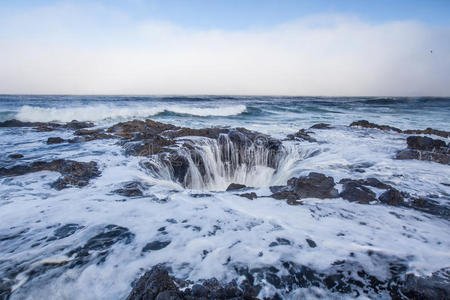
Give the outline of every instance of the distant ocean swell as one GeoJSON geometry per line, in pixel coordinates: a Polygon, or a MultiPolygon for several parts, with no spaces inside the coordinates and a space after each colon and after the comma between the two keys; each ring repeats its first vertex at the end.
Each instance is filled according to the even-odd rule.
{"type": "Polygon", "coordinates": [[[213,116],[232,116],[244,113],[248,108],[244,105],[217,106],[213,107],[192,107],[171,105],[169,106],[158,106],[150,107],[141,105],[124,107],[116,106],[100,105],[80,107],[52,108],[35,107],[26,105],[21,107],[14,117],[20,121],[37,122],[49,122],[53,121],[62,122],[68,122],[72,120],[85,121],[96,121],[120,119],[140,118],[144,118],[167,113],[170,114],[180,114],[204,117],[213,116]]]}

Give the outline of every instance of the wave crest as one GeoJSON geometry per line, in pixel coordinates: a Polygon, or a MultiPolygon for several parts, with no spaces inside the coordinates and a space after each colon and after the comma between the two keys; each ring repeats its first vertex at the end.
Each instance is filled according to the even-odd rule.
{"type": "Polygon", "coordinates": [[[73,120],[84,121],[98,121],[120,119],[145,118],[168,112],[169,113],[183,114],[203,117],[214,116],[229,116],[238,115],[246,111],[246,106],[242,105],[207,107],[170,106],[159,106],[155,104],[156,107],[141,106],[129,107],[123,107],[102,105],[79,107],[49,108],[28,106],[29,105],[22,106],[15,116],[15,118],[21,121],[36,122],[49,122],[53,121],[60,122],[69,122],[73,120]]]}

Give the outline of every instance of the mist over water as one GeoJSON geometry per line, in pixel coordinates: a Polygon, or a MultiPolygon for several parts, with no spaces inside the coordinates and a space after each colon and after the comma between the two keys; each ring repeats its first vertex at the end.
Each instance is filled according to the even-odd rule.
{"type": "MultiPolygon", "coordinates": [[[[21,121],[65,123],[74,120],[94,122],[95,128],[106,128],[114,124],[135,119],[148,119],[190,128],[221,127],[254,130],[261,134],[244,148],[226,133],[216,139],[186,136],[176,139],[178,145],[185,145],[175,153],[192,160],[182,149],[191,149],[199,161],[190,163],[187,175],[180,180],[175,178],[171,166],[166,164],[163,156],[126,156],[124,148],[115,138],[76,143],[46,144],[48,137],[74,138],[74,132],[63,129],[47,132],[25,127],[0,129],[0,167],[61,159],[98,163],[101,175],[82,188],[53,189],[51,185],[59,176],[57,172],[43,171],[12,177],[0,177],[0,278],[12,286],[12,299],[124,299],[130,291],[132,282],[146,270],[159,263],[169,264],[173,275],[184,279],[195,280],[215,277],[222,281],[243,280],[237,271],[243,266],[251,268],[275,267],[284,275],[283,263],[290,262],[326,273],[343,261],[354,263],[356,267],[347,271],[357,277],[359,268],[380,280],[389,280],[393,268],[400,265],[416,275],[427,275],[450,265],[450,224],[448,219],[411,209],[377,204],[364,205],[340,199],[305,199],[303,205],[292,206],[270,197],[269,186],[285,185],[289,178],[316,172],[332,176],[337,183],[343,178],[362,179],[374,177],[414,196],[431,198],[443,207],[450,208],[450,170],[448,165],[416,160],[395,160],[395,153],[406,147],[406,134],[347,126],[352,122],[362,119],[403,129],[424,129],[428,127],[443,130],[450,129],[450,98],[378,98],[194,96],[19,96],[1,95],[0,100],[0,121],[16,119],[21,121]],[[104,257],[101,250],[92,250],[82,259],[68,254],[92,242],[92,238],[105,232],[109,225],[117,225],[123,239],[109,246],[104,257]],[[316,142],[287,140],[286,136],[317,123],[330,123],[330,129],[307,129],[316,142]],[[257,199],[249,200],[238,195],[243,192],[225,191],[230,183],[246,184],[258,195],[257,199]],[[127,197],[114,192],[130,183],[139,183],[143,195],[127,197]],[[280,146],[275,153],[259,146],[258,139],[280,139],[280,146]],[[159,250],[143,251],[147,244],[155,241],[164,242],[165,247],[159,250]],[[67,223],[72,234],[61,238],[54,238],[67,223]],[[9,154],[23,153],[21,160],[10,159],[9,154]],[[307,239],[315,241],[316,247],[311,247],[307,239]]],[[[288,291],[277,287],[265,280],[259,297],[272,296],[277,292],[287,298],[334,298],[343,294],[321,288],[297,288],[288,291]]],[[[369,292],[368,297],[378,299],[389,298],[388,294],[369,292]]],[[[358,298],[353,294],[344,294],[345,298],[358,298]]],[[[374,188],[378,197],[383,192],[374,188]]],[[[448,143],[450,139],[438,137],[448,143]]]]}

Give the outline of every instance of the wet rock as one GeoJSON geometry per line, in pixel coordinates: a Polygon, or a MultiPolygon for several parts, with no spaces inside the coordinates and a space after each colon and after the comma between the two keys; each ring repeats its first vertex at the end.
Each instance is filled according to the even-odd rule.
{"type": "Polygon", "coordinates": [[[151,270],[147,272],[141,277],[139,279],[129,295],[128,294],[127,300],[153,300],[157,298],[159,294],[164,292],[171,291],[178,292],[179,290],[175,283],[174,279],[170,275],[169,277],[168,271],[161,266],[154,266],[151,270]]]}
{"type": "Polygon", "coordinates": [[[248,193],[244,193],[239,195],[242,197],[244,197],[250,200],[253,200],[257,198],[257,196],[255,192],[252,192],[248,193]]]}
{"type": "Polygon", "coordinates": [[[411,197],[409,202],[402,203],[404,204],[402,205],[413,209],[431,214],[437,216],[441,217],[447,220],[450,220],[450,208],[444,204],[444,205],[432,199],[424,197],[419,198],[415,197],[411,197]]]}
{"type": "Polygon", "coordinates": [[[321,173],[311,172],[308,176],[304,176],[296,178],[294,177],[289,179],[286,186],[276,186],[270,187],[271,191],[273,192],[272,197],[276,199],[280,199],[297,200],[305,198],[318,198],[322,199],[329,198],[334,198],[338,197],[338,191],[334,188],[335,184],[333,177],[328,177],[321,173]]]}
{"type": "Polygon", "coordinates": [[[94,123],[90,122],[80,122],[76,120],[72,120],[71,122],[66,123],[66,124],[62,126],[69,129],[76,130],[86,128],[94,127],[95,126],[94,123]]]}
{"type": "Polygon", "coordinates": [[[404,130],[403,133],[408,134],[424,134],[440,136],[445,138],[449,138],[450,136],[450,132],[446,131],[443,131],[430,128],[428,128],[424,130],[404,130]]]}
{"type": "Polygon", "coordinates": [[[25,157],[21,154],[19,153],[16,153],[8,155],[9,158],[14,159],[19,159],[25,157]]]}
{"type": "Polygon", "coordinates": [[[330,124],[326,123],[318,123],[313,125],[309,128],[314,129],[329,129],[333,128],[330,124]]]}
{"type": "Polygon", "coordinates": [[[400,288],[401,292],[409,299],[450,299],[450,269],[446,268],[434,273],[428,277],[419,277],[412,274],[407,274],[404,282],[400,288]]]}
{"type": "Polygon", "coordinates": [[[32,127],[39,131],[51,131],[62,128],[74,130],[84,128],[92,127],[95,125],[90,122],[79,122],[75,120],[65,124],[54,123],[50,122],[24,122],[14,119],[12,120],[8,120],[0,123],[0,127],[32,127]]]}
{"type": "Polygon", "coordinates": [[[419,136],[409,136],[407,139],[407,144],[409,149],[423,150],[426,151],[437,151],[441,149],[439,148],[447,147],[446,143],[444,141],[427,137],[419,136]]]}
{"type": "Polygon", "coordinates": [[[82,187],[87,185],[90,179],[100,176],[100,172],[96,162],[80,162],[69,160],[59,159],[48,162],[40,161],[34,162],[28,165],[17,165],[10,168],[0,168],[0,176],[18,176],[45,170],[59,172],[62,176],[50,185],[59,191],[70,186],[82,187]]]}
{"type": "Polygon", "coordinates": [[[340,194],[341,197],[351,202],[356,202],[362,204],[367,204],[371,202],[376,200],[376,194],[372,191],[363,185],[356,181],[350,181],[343,183],[343,189],[341,193],[340,194]]]}
{"type": "Polygon", "coordinates": [[[7,280],[2,278],[0,278],[0,299],[3,300],[8,300],[10,297],[12,290],[13,282],[7,280]]]}
{"type": "Polygon", "coordinates": [[[286,137],[290,140],[304,140],[310,142],[316,142],[318,141],[309,135],[310,134],[313,132],[309,132],[304,129],[300,129],[299,131],[294,134],[291,134],[286,137]]]}
{"type": "Polygon", "coordinates": [[[353,182],[356,184],[374,187],[380,189],[386,189],[393,188],[388,184],[384,183],[377,179],[372,177],[371,177],[364,179],[360,179],[356,180],[348,178],[341,179],[339,182],[341,184],[350,183],[348,182],[353,182]]]}
{"type": "Polygon", "coordinates": [[[366,128],[373,128],[385,131],[394,131],[399,133],[402,132],[400,129],[386,125],[380,125],[373,123],[368,122],[370,121],[364,120],[360,120],[351,123],[350,126],[356,126],[366,128]]]}
{"type": "Polygon", "coordinates": [[[114,190],[113,193],[123,196],[130,197],[136,197],[143,196],[143,192],[146,188],[142,183],[137,181],[132,181],[134,182],[129,182],[123,185],[123,187],[119,189],[114,190]]]}
{"type": "Polygon", "coordinates": [[[408,148],[400,151],[397,153],[396,158],[401,160],[406,159],[414,159],[421,160],[432,161],[443,164],[450,164],[450,146],[445,143],[444,141],[436,139],[432,139],[428,137],[416,136],[411,136],[407,138],[407,142],[408,148]]]}
{"type": "Polygon", "coordinates": [[[58,228],[54,231],[53,236],[47,239],[47,241],[57,240],[62,239],[68,237],[72,235],[79,230],[84,228],[84,226],[78,224],[68,223],[70,224],[66,224],[58,228]]]}
{"type": "Polygon", "coordinates": [[[239,190],[246,188],[248,186],[244,185],[235,183],[231,183],[227,188],[226,191],[230,191],[239,190]]]}
{"type": "Polygon", "coordinates": [[[67,140],[62,139],[64,138],[58,137],[49,137],[46,142],[48,145],[53,144],[58,144],[63,143],[67,140]]]}
{"type": "Polygon", "coordinates": [[[312,240],[308,238],[306,240],[307,244],[308,242],[309,247],[313,248],[317,247],[317,243],[316,245],[315,241],[312,240]]]}
{"type": "Polygon", "coordinates": [[[383,203],[394,206],[398,206],[403,204],[404,203],[404,199],[402,193],[396,189],[392,188],[390,188],[384,192],[379,196],[378,200],[383,203]]]}
{"type": "Polygon", "coordinates": [[[135,120],[126,122],[122,122],[114,125],[107,129],[107,133],[112,133],[125,139],[140,140],[152,137],[161,133],[165,131],[179,129],[179,127],[170,124],[166,124],[151,120],[148,119],[144,121],[139,120],[135,120]]]}
{"type": "Polygon", "coordinates": [[[154,241],[149,243],[148,243],[143,247],[142,252],[147,252],[160,250],[168,246],[171,242],[172,241],[154,241]]]}
{"type": "Polygon", "coordinates": [[[167,139],[158,135],[156,135],[151,138],[142,141],[134,142],[130,142],[125,144],[125,152],[127,155],[142,156],[148,156],[163,152],[169,151],[168,145],[169,146],[175,145],[175,141],[167,139]]]}
{"type": "Polygon", "coordinates": [[[121,243],[128,244],[132,242],[135,236],[131,231],[127,228],[112,224],[111,224],[104,227],[101,232],[89,239],[86,244],[81,247],[76,248],[68,252],[67,255],[70,257],[75,256],[71,263],[71,267],[85,264],[92,260],[95,256],[96,257],[100,258],[100,263],[105,259],[109,252],[109,250],[113,245],[117,243],[121,243]]]}
{"type": "Polygon", "coordinates": [[[105,133],[104,130],[100,129],[80,129],[76,131],[75,130],[74,135],[78,136],[82,136],[85,141],[88,141],[102,139],[109,139],[116,138],[116,136],[109,134],[105,133]]]}

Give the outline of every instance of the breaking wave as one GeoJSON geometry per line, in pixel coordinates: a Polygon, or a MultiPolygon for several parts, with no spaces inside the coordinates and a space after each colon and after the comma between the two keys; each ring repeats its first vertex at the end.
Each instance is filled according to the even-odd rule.
{"type": "Polygon", "coordinates": [[[247,107],[244,105],[220,106],[212,107],[205,107],[169,106],[159,105],[155,103],[154,107],[143,106],[125,107],[101,105],[80,107],[53,108],[35,107],[26,105],[21,107],[15,116],[15,118],[21,121],[36,122],[49,122],[53,121],[60,122],[69,122],[73,120],[84,121],[95,121],[138,118],[144,118],[166,113],[170,113],[183,114],[204,117],[213,116],[229,116],[238,115],[246,111],[247,107]]]}

